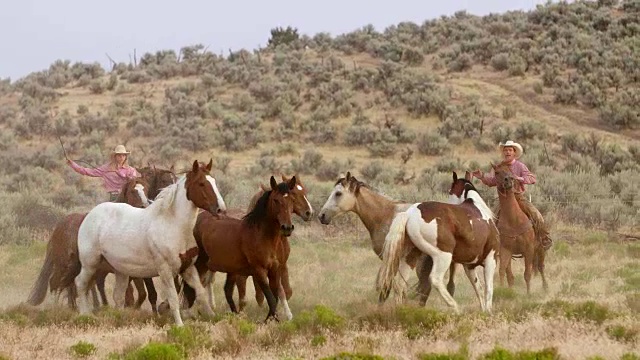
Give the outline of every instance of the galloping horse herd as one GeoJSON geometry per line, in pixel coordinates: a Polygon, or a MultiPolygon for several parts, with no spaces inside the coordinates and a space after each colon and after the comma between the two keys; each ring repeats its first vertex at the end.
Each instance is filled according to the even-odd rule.
{"type": "MultiPolygon", "coordinates": [[[[269,308],[266,320],[277,319],[277,304],[282,302],[287,320],[293,317],[287,302],[292,295],[287,263],[290,253],[289,237],[295,231],[291,216],[295,213],[305,221],[312,221],[314,212],[306,196],[307,192],[299,176],[284,177],[279,184],[274,177],[253,196],[247,212],[227,208],[211,174],[212,161],[205,165],[196,160],[188,171],[178,179],[172,169],[145,168],[140,170],[142,176],[125,184],[117,201],[100,203],[86,214],[71,214],[58,223],[49,240],[44,263],[27,301],[34,306],[43,303],[48,290],[58,297],[65,291],[69,305],[88,315],[95,306],[108,304],[104,288],[105,278],[110,272],[115,275],[113,299],[117,307],[130,306],[141,307],[148,294],[153,312],[158,312],[157,295],[152,278],[158,277],[176,324],[183,325],[180,308],[188,308],[197,303],[205,314],[212,315],[214,302],[212,287],[214,272],[227,273],[223,291],[231,311],[238,312],[245,306],[246,284],[249,275],[253,280],[257,300],[261,305],[265,297],[269,308]],[[138,289],[138,299],[135,304],[130,278],[138,289]],[[239,294],[239,308],[234,304],[233,293],[237,286],[239,294]],[[178,293],[183,293],[181,305],[178,293]]],[[[514,178],[507,166],[493,166],[497,176],[501,213],[499,221],[477,192],[468,172],[460,179],[454,171],[448,202],[401,203],[377,192],[349,173],[339,178],[318,216],[319,221],[326,226],[337,215],[347,212],[356,212],[370,234],[372,248],[382,261],[376,283],[380,302],[385,302],[392,289],[400,303],[406,298],[407,280],[413,269],[417,274],[421,306],[426,303],[432,286],[436,288],[447,304],[458,312],[453,283],[456,264],[461,264],[474,289],[483,311],[492,311],[493,277],[498,263],[501,284],[506,274],[509,286],[513,285],[511,258],[518,255],[524,256],[526,285],[529,293],[532,272],[540,272],[546,289],[544,274],[544,249],[537,243],[528,219],[516,203],[513,191],[514,178]],[[483,267],[484,287],[478,278],[477,269],[483,267]],[[443,278],[449,268],[449,283],[445,289],[443,278]]]]}

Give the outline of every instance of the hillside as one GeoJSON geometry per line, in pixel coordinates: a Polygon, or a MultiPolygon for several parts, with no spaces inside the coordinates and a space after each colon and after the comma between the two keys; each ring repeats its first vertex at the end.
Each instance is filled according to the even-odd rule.
{"type": "MultiPolygon", "coordinates": [[[[252,188],[273,173],[298,173],[317,188],[312,195],[314,206],[321,206],[338,174],[350,170],[393,195],[411,200],[442,196],[451,172],[484,168],[497,159],[496,144],[510,137],[526,145],[526,161],[543,180],[531,192],[542,211],[560,220],[601,227],[637,229],[639,196],[632,184],[637,181],[640,164],[640,8],[637,1],[605,1],[547,4],[529,12],[511,12],[480,17],[462,12],[417,24],[401,23],[381,31],[369,26],[335,37],[322,33],[312,36],[298,35],[295,29],[274,29],[267,48],[214,55],[201,45],[186,46],[178,52],[163,49],[105,69],[98,65],[61,60],[16,82],[0,81],[0,165],[5,170],[0,185],[4,202],[30,195],[29,202],[51,205],[62,211],[94,203],[101,196],[95,182],[77,177],[65,167],[60,141],[72,158],[97,166],[116,144],[123,143],[133,150],[132,165],[184,166],[195,158],[215,158],[220,185],[234,206],[244,205],[252,188]]],[[[7,219],[4,232],[14,229],[7,219]]]]}

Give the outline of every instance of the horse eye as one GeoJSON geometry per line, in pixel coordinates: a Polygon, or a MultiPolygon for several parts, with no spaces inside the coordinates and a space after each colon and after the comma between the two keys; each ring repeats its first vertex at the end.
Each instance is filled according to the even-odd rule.
{"type": "Polygon", "coordinates": [[[202,188],[203,187],[205,186],[205,183],[203,182],[199,184],[202,188]]]}
{"type": "Polygon", "coordinates": [[[336,192],[335,196],[338,197],[342,195],[342,192],[338,191],[339,192],[336,192]]]}

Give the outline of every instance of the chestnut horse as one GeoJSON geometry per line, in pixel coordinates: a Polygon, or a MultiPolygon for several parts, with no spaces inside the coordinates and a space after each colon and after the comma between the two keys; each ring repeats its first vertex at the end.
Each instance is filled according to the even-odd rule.
{"type": "Polygon", "coordinates": [[[251,211],[241,219],[226,217],[216,217],[203,212],[198,217],[194,231],[195,237],[207,256],[206,269],[213,272],[225,272],[229,274],[225,286],[225,294],[232,311],[237,312],[232,296],[236,275],[252,276],[266,297],[269,308],[266,320],[277,319],[276,310],[278,299],[274,296],[280,291],[280,272],[281,268],[279,250],[282,246],[282,239],[291,235],[294,229],[291,219],[293,208],[291,192],[296,186],[295,175],[289,182],[277,184],[273,175],[270,179],[270,189],[262,194],[251,211]]]}
{"type": "Polygon", "coordinates": [[[504,283],[504,278],[506,274],[508,284],[511,288],[515,282],[511,267],[511,260],[514,255],[520,255],[524,257],[525,266],[524,277],[528,293],[530,293],[530,281],[534,271],[540,272],[544,289],[548,288],[544,272],[544,264],[545,250],[536,239],[532,222],[520,207],[513,192],[516,179],[512,173],[509,166],[503,164],[496,166],[491,164],[495,173],[500,206],[499,218],[497,224],[500,234],[500,261],[499,274],[501,287],[504,283]]]}
{"type": "MultiPolygon", "coordinates": [[[[69,306],[75,307],[76,292],[73,280],[80,270],[80,264],[78,259],[77,240],[78,228],[87,214],[75,213],[67,216],[56,225],[48,243],[44,263],[28,298],[27,303],[34,306],[42,303],[49,287],[51,293],[57,293],[57,299],[66,288],[69,306]]],[[[150,205],[147,197],[148,191],[148,184],[142,177],[129,180],[125,183],[116,202],[126,203],[135,207],[142,208],[150,205]]],[[[102,289],[98,281],[98,288],[103,295],[104,289],[104,278],[109,273],[101,271],[102,289]]],[[[139,293],[145,293],[141,280],[135,282],[139,293]]],[[[132,305],[132,294],[128,294],[131,298],[127,298],[127,304],[132,305]]]]}
{"type": "MultiPolygon", "coordinates": [[[[446,289],[443,282],[443,277],[453,260],[464,265],[465,271],[475,291],[483,311],[492,312],[493,281],[499,244],[498,231],[495,225],[493,213],[483,200],[471,182],[464,180],[464,201],[457,205],[438,202],[426,202],[414,204],[407,211],[396,214],[386,239],[383,254],[383,263],[378,274],[377,283],[381,303],[387,298],[399,268],[401,260],[406,258],[415,248],[433,258],[433,267],[429,277],[430,284],[435,287],[448,305],[456,312],[460,312],[457,303],[446,289]],[[483,295],[475,270],[481,264],[484,270],[485,287],[483,295]]],[[[454,183],[458,180],[454,172],[454,183]]]]}
{"type": "Polygon", "coordinates": [[[78,231],[78,248],[79,258],[82,265],[80,273],[75,280],[78,291],[78,306],[81,314],[88,314],[91,310],[87,297],[89,287],[98,268],[105,265],[111,267],[116,277],[114,293],[114,301],[117,307],[122,307],[129,277],[137,277],[146,278],[159,276],[165,290],[176,324],[181,327],[183,324],[178,305],[178,297],[174,283],[174,277],[181,273],[184,280],[196,289],[196,299],[206,313],[212,315],[212,310],[205,298],[206,294],[193,263],[198,253],[198,249],[192,232],[199,208],[215,214],[226,209],[224,202],[217,189],[215,181],[209,174],[212,167],[212,160],[205,166],[201,166],[196,159],[191,169],[175,183],[162,190],[152,205],[144,209],[140,209],[115,203],[103,203],[96,206],[87,214],[78,231]]]}
{"type": "MultiPolygon", "coordinates": [[[[287,237],[282,236],[278,250],[278,260],[281,267],[279,271],[281,278],[281,286],[278,292],[278,297],[283,306],[287,319],[291,320],[293,316],[287,302],[291,297],[293,292],[290,285],[288,267],[287,263],[290,252],[290,245],[287,237]]],[[[311,221],[313,214],[313,209],[306,196],[307,191],[299,176],[295,174],[296,184],[290,192],[293,203],[293,212],[305,221],[311,221]]],[[[243,310],[246,304],[246,283],[249,276],[239,275],[235,275],[235,283],[238,289],[239,301],[239,311],[243,310]]],[[[254,208],[258,200],[270,188],[261,184],[258,191],[251,200],[248,207],[248,211],[254,208]]],[[[192,305],[195,298],[195,294],[189,286],[185,285],[183,289],[185,298],[189,307],[192,305]]],[[[255,292],[255,297],[258,304],[262,307],[264,300],[264,294],[256,281],[253,281],[255,292]]],[[[202,249],[196,262],[196,268],[205,268],[198,263],[206,264],[208,257],[202,249]]],[[[242,217],[245,213],[238,211],[232,210],[227,212],[227,215],[238,218],[242,217]]],[[[200,274],[201,278],[213,281],[213,273],[208,271],[207,274],[200,274]]],[[[289,182],[291,179],[282,174],[282,182],[289,182]]],[[[210,304],[214,306],[213,296],[210,291],[210,304]]],[[[203,280],[206,286],[210,290],[212,285],[203,280]]],[[[233,287],[229,290],[233,293],[233,287]]],[[[232,295],[225,294],[227,297],[232,295]]]]}

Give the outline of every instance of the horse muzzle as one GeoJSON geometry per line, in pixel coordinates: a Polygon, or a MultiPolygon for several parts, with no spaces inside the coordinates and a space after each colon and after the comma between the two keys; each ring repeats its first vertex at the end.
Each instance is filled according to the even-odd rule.
{"type": "Polygon", "coordinates": [[[331,218],[330,217],[325,214],[327,213],[321,212],[318,217],[320,222],[325,225],[326,225],[330,224],[331,220],[331,218]]]}
{"type": "Polygon", "coordinates": [[[285,225],[284,224],[280,226],[281,234],[286,237],[290,236],[292,233],[294,229],[294,225],[293,224],[289,224],[285,225]]]}

